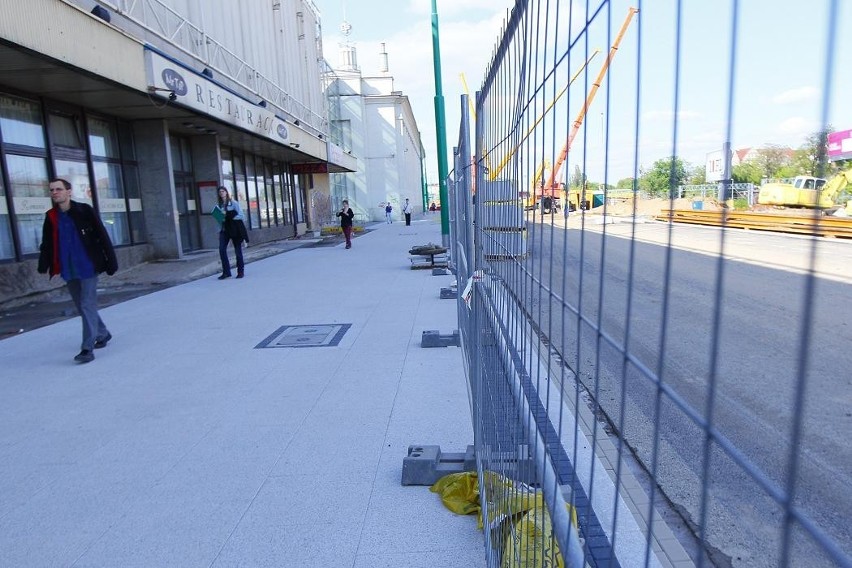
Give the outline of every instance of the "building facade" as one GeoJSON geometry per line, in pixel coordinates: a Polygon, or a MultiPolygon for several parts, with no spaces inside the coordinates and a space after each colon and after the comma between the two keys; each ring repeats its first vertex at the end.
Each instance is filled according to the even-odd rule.
{"type": "Polygon", "coordinates": [[[73,198],[94,205],[117,247],[121,267],[152,259],[178,259],[191,252],[217,247],[217,227],[210,214],[219,185],[228,187],[244,208],[252,242],[266,242],[305,233],[313,228],[311,205],[320,193],[329,196],[329,174],[354,170],[358,162],[331,137],[323,88],[319,13],[309,0],[276,1],[246,0],[109,0],[32,0],[0,4],[0,141],[0,301],[57,285],[34,273],[44,213],[51,205],[46,186],[50,177],[64,177],[73,184],[73,198]]]}
{"type": "MultiPolygon", "coordinates": [[[[331,131],[341,139],[345,150],[358,158],[358,164],[353,173],[335,173],[331,175],[331,190],[332,200],[336,206],[344,199],[348,199],[357,219],[368,222],[385,220],[385,205],[390,201],[395,219],[402,219],[402,205],[407,197],[417,213],[423,211],[425,198],[423,167],[424,154],[417,124],[409,99],[403,92],[394,90],[394,79],[388,68],[388,57],[383,44],[380,56],[381,66],[377,73],[364,74],[358,66],[355,46],[347,41],[340,46],[340,60],[337,68],[327,70],[326,82],[331,131]]],[[[342,28],[351,29],[345,22],[342,28]]]]}

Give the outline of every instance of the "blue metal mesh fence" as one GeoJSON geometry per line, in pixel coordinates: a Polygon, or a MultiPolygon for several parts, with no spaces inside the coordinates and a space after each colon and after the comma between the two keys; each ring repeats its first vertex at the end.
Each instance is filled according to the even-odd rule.
{"type": "MultiPolygon", "coordinates": [[[[852,248],[848,242],[774,233],[748,234],[726,226],[725,203],[703,197],[703,208],[719,210],[717,228],[654,221],[661,211],[690,206],[675,199],[689,172],[684,156],[720,151],[729,180],[738,126],[769,119],[751,114],[758,96],[751,75],[785,51],[786,35],[759,34],[769,45],[753,46],[754,26],[781,25],[792,31],[809,22],[809,71],[803,74],[812,82],[808,107],[817,139],[829,129],[840,94],[832,81],[849,60],[838,33],[851,8],[836,1],[801,3],[749,2],[572,2],[519,0],[509,14],[470,116],[466,96],[460,101],[462,120],[449,184],[452,258],[459,285],[459,322],[469,382],[489,566],[551,566],[559,559],[567,566],[733,565],[738,566],[852,566],[851,388],[847,345],[852,338],[852,248]],[[706,50],[716,50],[713,70],[694,68],[706,62],[706,50]],[[696,113],[707,120],[702,127],[689,124],[696,113]]],[[[811,160],[821,176],[838,167],[818,152],[811,160]]],[[[824,218],[814,210],[811,224],[817,228],[824,218]]]]}

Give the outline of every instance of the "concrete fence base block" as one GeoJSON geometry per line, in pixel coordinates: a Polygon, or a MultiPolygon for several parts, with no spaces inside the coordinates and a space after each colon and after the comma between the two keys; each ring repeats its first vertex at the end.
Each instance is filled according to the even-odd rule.
{"type": "Polygon", "coordinates": [[[446,475],[450,474],[476,470],[476,460],[473,445],[467,446],[466,452],[442,452],[439,445],[411,445],[408,449],[408,454],[403,460],[401,485],[421,485],[430,486],[446,475]]]}
{"type": "Polygon", "coordinates": [[[450,269],[444,268],[433,268],[432,271],[432,275],[435,276],[441,276],[450,275],[451,273],[450,269]]]}
{"type": "Polygon", "coordinates": [[[458,292],[456,288],[452,288],[442,287],[440,291],[440,299],[457,299],[458,295],[458,292]]]}
{"type": "Polygon", "coordinates": [[[423,348],[446,347],[455,346],[460,347],[460,340],[459,331],[455,330],[450,334],[441,334],[436,330],[427,330],[422,332],[421,347],[423,348]]]}

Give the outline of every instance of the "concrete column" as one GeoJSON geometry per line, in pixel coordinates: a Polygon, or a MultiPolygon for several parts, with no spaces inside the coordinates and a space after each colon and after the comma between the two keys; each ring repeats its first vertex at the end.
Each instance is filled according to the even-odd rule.
{"type": "Polygon", "coordinates": [[[164,120],[136,121],[133,126],[136,146],[141,188],[141,196],[148,241],[152,247],[156,258],[181,258],[182,250],[176,201],[168,127],[164,120]]]}
{"type": "Polygon", "coordinates": [[[217,199],[217,189],[222,183],[221,156],[218,135],[196,135],[191,138],[191,150],[193,166],[193,174],[199,194],[197,206],[200,217],[200,226],[202,247],[208,249],[218,249],[218,238],[219,226],[209,213],[217,199]]]}

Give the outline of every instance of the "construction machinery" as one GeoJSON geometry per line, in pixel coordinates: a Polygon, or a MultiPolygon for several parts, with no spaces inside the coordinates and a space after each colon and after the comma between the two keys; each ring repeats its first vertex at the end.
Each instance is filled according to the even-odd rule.
{"type": "Polygon", "coordinates": [[[826,210],[835,210],[844,206],[848,212],[852,213],[852,205],[849,199],[840,199],[847,187],[852,186],[852,168],[851,168],[836,175],[828,180],[811,176],[798,176],[790,183],[768,183],[761,186],[758,196],[758,204],[783,206],[787,207],[812,208],[826,210]]]}
{"type": "Polygon", "coordinates": [[[554,192],[557,186],[556,181],[560,170],[566,159],[573,141],[577,134],[601,84],[618,49],[621,41],[627,30],[635,14],[640,11],[636,8],[630,7],[627,16],[620,29],[611,47],[607,57],[587,96],[585,102],[573,124],[567,140],[556,160],[551,171],[547,184],[543,188],[545,192],[554,192]]]}
{"type": "Polygon", "coordinates": [[[551,192],[547,193],[543,192],[544,177],[546,173],[550,168],[550,160],[544,159],[539,165],[531,182],[529,191],[521,191],[520,196],[525,210],[533,210],[541,208],[546,213],[559,209],[560,205],[560,197],[559,192],[551,192]]]}

